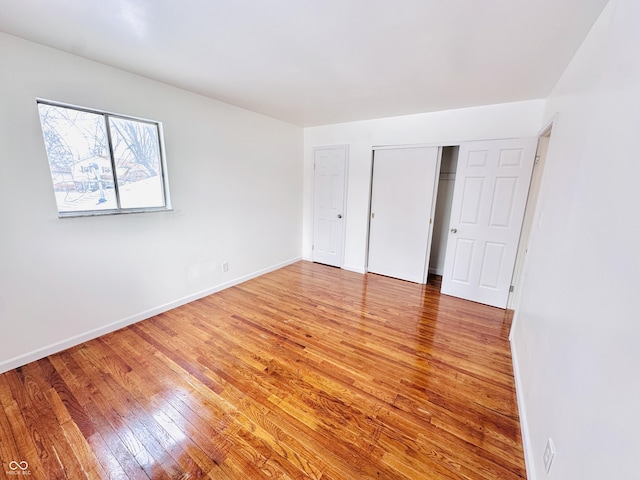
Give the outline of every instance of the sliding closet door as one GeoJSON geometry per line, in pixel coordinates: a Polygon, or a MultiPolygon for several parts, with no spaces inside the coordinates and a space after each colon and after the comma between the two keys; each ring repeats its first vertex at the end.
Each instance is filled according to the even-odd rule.
{"type": "Polygon", "coordinates": [[[433,211],[440,154],[440,147],[416,147],[412,148],[382,149],[374,151],[368,259],[368,271],[392,277],[419,283],[426,283],[427,259],[429,254],[433,211]]]}

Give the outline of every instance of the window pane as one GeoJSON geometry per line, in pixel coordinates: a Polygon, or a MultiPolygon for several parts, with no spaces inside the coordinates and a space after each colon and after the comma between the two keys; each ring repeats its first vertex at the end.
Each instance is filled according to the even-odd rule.
{"type": "Polygon", "coordinates": [[[109,123],[114,156],[121,209],[131,208],[165,207],[158,132],[157,125],[126,119],[109,117],[109,123]]]}
{"type": "Polygon", "coordinates": [[[118,209],[114,187],[114,182],[107,139],[105,121],[102,115],[56,106],[38,104],[43,134],[59,213],[101,210],[118,209]]]}

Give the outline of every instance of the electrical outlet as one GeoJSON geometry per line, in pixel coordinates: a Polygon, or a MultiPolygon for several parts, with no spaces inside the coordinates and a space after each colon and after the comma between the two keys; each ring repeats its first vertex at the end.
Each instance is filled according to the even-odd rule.
{"type": "Polygon", "coordinates": [[[546,472],[548,474],[550,470],[552,462],[554,458],[555,454],[555,448],[552,439],[549,437],[544,451],[543,458],[544,463],[546,472]]]}
{"type": "Polygon", "coordinates": [[[224,272],[228,272],[229,270],[229,266],[228,262],[224,262],[223,264],[222,262],[222,271],[224,272]]]}

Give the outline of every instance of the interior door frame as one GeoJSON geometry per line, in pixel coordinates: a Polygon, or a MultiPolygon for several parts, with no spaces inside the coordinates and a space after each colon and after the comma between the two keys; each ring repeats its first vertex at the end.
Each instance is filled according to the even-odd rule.
{"type": "Polygon", "coordinates": [[[312,247],[311,258],[313,262],[314,255],[313,246],[315,242],[316,206],[315,196],[316,192],[315,175],[316,151],[339,149],[343,149],[345,154],[343,190],[342,220],[343,222],[340,257],[339,268],[343,268],[344,264],[347,216],[348,175],[349,171],[349,162],[350,144],[340,144],[336,145],[312,146],[313,173],[312,202],[312,233],[311,237],[312,247]]]}
{"type": "MultiPolygon", "coordinates": [[[[431,207],[428,236],[427,241],[427,249],[424,268],[424,272],[422,284],[426,284],[428,279],[431,245],[433,237],[433,231],[436,203],[439,184],[439,179],[442,157],[442,148],[449,144],[435,143],[428,144],[423,143],[419,144],[409,144],[393,145],[371,146],[371,158],[369,180],[369,195],[365,253],[365,264],[364,273],[369,273],[369,268],[368,264],[369,258],[369,247],[371,227],[372,200],[373,198],[373,186],[374,164],[375,151],[380,150],[412,149],[415,148],[438,148],[433,197],[431,207]]],[[[450,145],[456,145],[455,143],[450,145]]]]}
{"type": "Polygon", "coordinates": [[[532,238],[539,214],[538,209],[543,191],[547,160],[551,146],[553,126],[555,120],[555,116],[538,132],[538,140],[534,165],[534,171],[532,174],[532,180],[538,168],[539,179],[537,185],[530,184],[529,190],[521,234],[511,284],[511,289],[507,304],[507,308],[515,311],[518,307],[522,284],[525,276],[527,253],[532,238]],[[547,143],[544,152],[540,152],[541,141],[546,138],[547,143]],[[528,230],[525,230],[525,222],[529,213],[531,215],[528,230]],[[531,204],[531,198],[533,192],[535,195],[535,204],[531,204]],[[537,193],[531,190],[536,187],[537,193]]]}

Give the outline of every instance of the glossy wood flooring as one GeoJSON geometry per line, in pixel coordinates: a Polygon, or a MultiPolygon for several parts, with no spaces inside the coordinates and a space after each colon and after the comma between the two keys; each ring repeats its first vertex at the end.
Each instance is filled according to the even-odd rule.
{"type": "Polygon", "coordinates": [[[118,479],[414,479],[517,479],[525,476],[507,334],[512,319],[502,310],[440,295],[437,286],[423,286],[374,275],[363,275],[306,262],[298,263],[7,373],[0,375],[0,475],[30,472],[33,479],[113,478],[118,479]]]}

